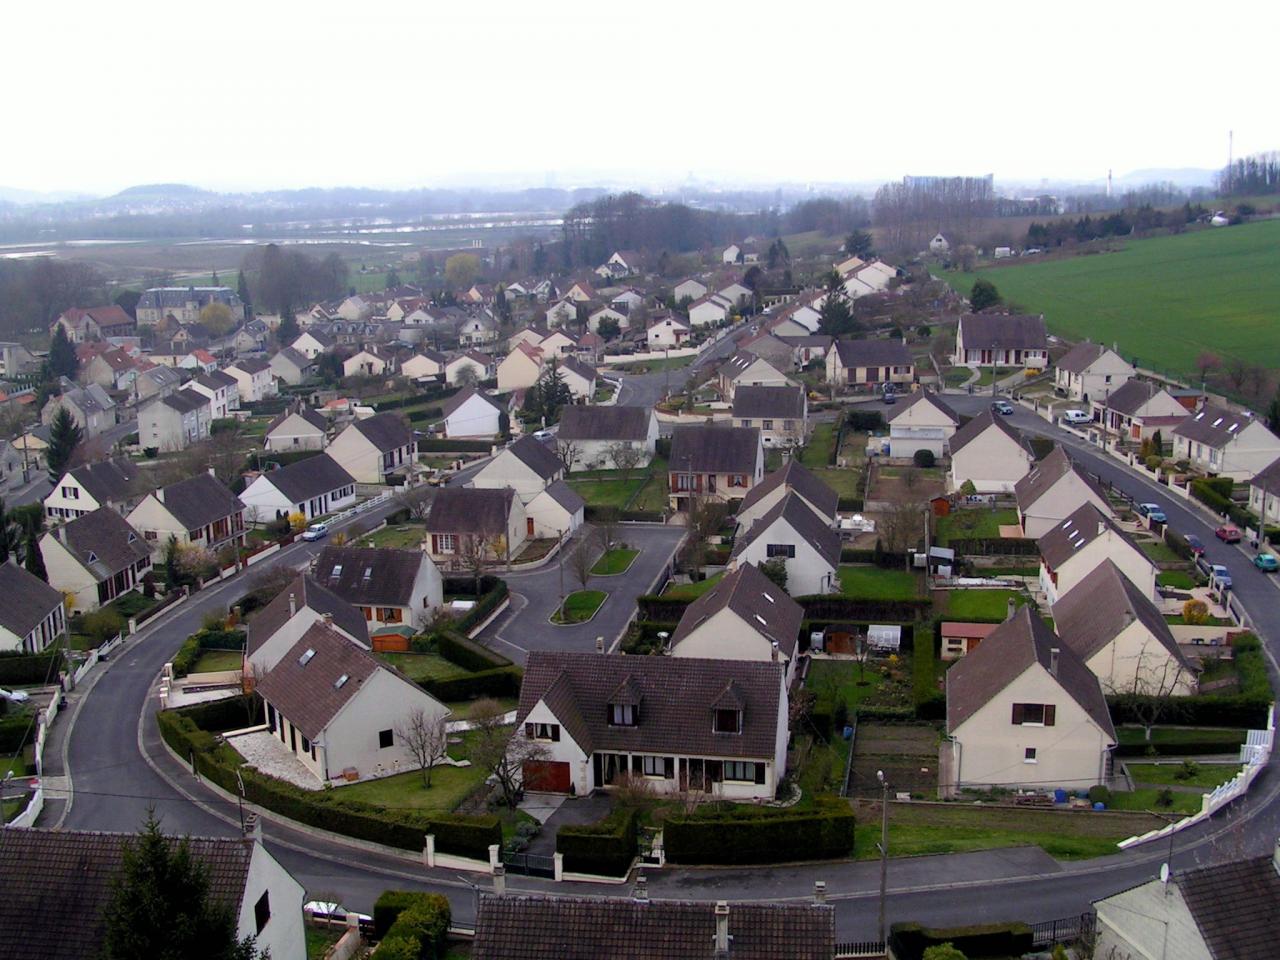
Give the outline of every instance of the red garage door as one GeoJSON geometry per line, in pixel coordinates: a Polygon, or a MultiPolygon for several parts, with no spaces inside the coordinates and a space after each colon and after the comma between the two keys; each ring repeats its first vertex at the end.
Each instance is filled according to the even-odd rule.
{"type": "Polygon", "coordinates": [[[526,761],[523,766],[523,781],[526,790],[542,792],[569,793],[571,780],[569,762],[539,761],[526,761]]]}

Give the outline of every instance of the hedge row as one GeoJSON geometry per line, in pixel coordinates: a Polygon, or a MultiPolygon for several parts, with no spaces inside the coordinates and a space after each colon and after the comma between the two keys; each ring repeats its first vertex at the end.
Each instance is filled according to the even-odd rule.
{"type": "Polygon", "coordinates": [[[843,859],[849,856],[853,847],[855,818],[849,804],[834,798],[819,797],[811,808],[802,810],[761,807],[743,808],[725,804],[708,805],[688,816],[668,817],[664,825],[664,843],[667,859],[674,863],[739,865],[793,862],[799,860],[843,859]]]}
{"type": "Polygon", "coordinates": [[[565,871],[611,877],[626,876],[635,857],[637,845],[637,815],[635,810],[618,808],[601,820],[591,824],[567,825],[560,828],[556,837],[556,852],[563,854],[565,871]]]}
{"type": "Polygon", "coordinates": [[[205,628],[190,636],[182,645],[172,661],[174,677],[184,677],[188,675],[203,652],[207,650],[245,650],[246,636],[243,631],[214,628],[205,628]]]}
{"type": "Polygon", "coordinates": [[[921,720],[935,721],[946,717],[946,693],[937,689],[936,676],[937,651],[931,637],[928,642],[916,643],[914,647],[912,669],[912,691],[916,717],[921,720]]]}
{"type": "MultiPolygon", "coordinates": [[[[1221,754],[1225,753],[1232,754],[1237,752],[1236,745],[1217,740],[1197,740],[1189,738],[1173,741],[1157,740],[1118,744],[1113,752],[1118,757],[1138,757],[1150,755],[1184,757],[1189,756],[1221,754]]],[[[1240,745],[1244,743],[1243,735],[1240,739],[1240,745]]]]}
{"type": "Polygon", "coordinates": [[[1021,922],[999,924],[974,925],[948,928],[929,928],[917,923],[894,923],[890,929],[889,943],[893,954],[899,960],[922,960],[925,951],[930,947],[949,943],[965,957],[1021,956],[1032,951],[1034,934],[1030,926],[1021,922]]]}
{"type": "Polygon", "coordinates": [[[677,624],[672,622],[661,622],[638,620],[632,623],[622,643],[621,649],[623,653],[633,655],[652,655],[662,653],[666,642],[676,629],[677,624]],[[657,635],[664,632],[669,635],[665,640],[657,635]]]}
{"type": "Polygon", "coordinates": [[[860,497],[852,497],[842,496],[838,498],[838,510],[845,511],[861,512],[864,508],[864,499],[860,497]]]}
{"type": "Polygon", "coordinates": [[[384,891],[375,904],[373,916],[376,936],[380,941],[372,956],[381,960],[424,960],[446,956],[448,931],[451,920],[451,908],[445,895],[411,891],[384,891]]]}
{"type": "Polygon", "coordinates": [[[472,671],[482,671],[511,665],[513,661],[455,631],[441,631],[436,638],[436,648],[438,653],[451,663],[472,671]]]}
{"type": "Polygon", "coordinates": [[[1234,483],[1228,478],[1218,478],[1199,478],[1191,481],[1190,488],[1191,495],[1219,514],[1224,515],[1233,523],[1242,528],[1256,526],[1257,520],[1249,511],[1237,505],[1230,496],[1234,483]]]}
{"type": "Polygon", "coordinates": [[[15,755],[25,748],[35,737],[37,725],[33,716],[29,711],[0,717],[0,753],[15,755]]]}
{"type": "Polygon", "coordinates": [[[456,622],[456,629],[463,634],[468,633],[492,614],[508,596],[508,586],[505,581],[498,579],[494,585],[478,598],[474,606],[456,622]]]}
{"type": "Polygon", "coordinates": [[[421,687],[439,700],[446,702],[464,701],[485,697],[503,698],[507,697],[518,698],[522,676],[522,668],[512,665],[449,678],[424,680],[420,683],[421,687]]]}
{"type": "Polygon", "coordinates": [[[1039,556],[1038,542],[1034,539],[1026,538],[970,538],[950,541],[949,546],[959,556],[969,555],[984,556],[1039,556]]]}
{"type": "Polygon", "coordinates": [[[446,387],[435,389],[429,389],[417,394],[411,394],[373,402],[369,404],[376,412],[383,412],[407,406],[411,406],[446,399],[457,393],[462,388],[456,387],[446,387]]]}
{"type": "Polygon", "coordinates": [[[422,437],[417,440],[417,448],[419,453],[441,452],[454,452],[459,453],[470,452],[489,453],[493,445],[487,441],[422,437]]]}
{"type": "Polygon", "coordinates": [[[882,412],[878,410],[852,409],[847,414],[845,422],[847,426],[853,429],[873,431],[886,429],[886,424],[882,412]]]}
{"type": "Polygon", "coordinates": [[[665,521],[665,515],[658,511],[626,510],[619,510],[615,507],[587,504],[584,509],[584,517],[586,521],[595,522],[611,519],[617,521],[658,523],[665,521]]]}
{"type": "Polygon", "coordinates": [[[27,654],[16,652],[8,652],[0,653],[0,686],[6,687],[36,684],[50,684],[57,681],[59,672],[64,668],[65,662],[60,649],[51,649],[37,654],[27,654]]]}
{"type": "Polygon", "coordinates": [[[313,827],[401,849],[421,851],[426,833],[434,834],[438,851],[488,861],[488,847],[501,844],[501,824],[496,816],[427,815],[413,811],[391,810],[341,797],[341,790],[309,791],[263,775],[253,768],[240,766],[239,754],[196,725],[189,709],[161,711],[156,717],[162,738],[182,759],[194,762],[197,773],[231,793],[237,793],[237,768],[243,780],[246,799],[278,814],[313,827]]]}
{"type": "MultiPolygon", "coordinates": [[[[831,622],[898,623],[910,623],[923,618],[932,607],[929,599],[909,600],[883,600],[851,598],[828,594],[794,597],[804,609],[804,618],[831,622]]],[[[676,597],[653,595],[644,595],[637,598],[639,619],[651,621],[678,622],[692,600],[676,597]]]]}
{"type": "Polygon", "coordinates": [[[424,409],[411,411],[407,414],[407,418],[411,423],[430,422],[436,421],[443,418],[443,413],[442,408],[436,407],[430,407],[424,409]]]}
{"type": "Polygon", "coordinates": [[[883,568],[900,569],[905,569],[908,562],[908,557],[907,553],[890,552],[879,549],[857,549],[849,547],[842,547],[841,554],[841,563],[870,563],[883,568]]]}

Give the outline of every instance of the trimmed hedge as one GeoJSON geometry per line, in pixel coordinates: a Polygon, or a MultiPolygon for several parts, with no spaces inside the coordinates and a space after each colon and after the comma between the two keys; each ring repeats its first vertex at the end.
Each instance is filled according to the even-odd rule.
{"type": "Polygon", "coordinates": [[[667,859],[674,863],[740,865],[848,858],[853,847],[855,818],[848,804],[835,798],[819,797],[811,808],[803,810],[763,807],[743,808],[725,804],[709,805],[688,816],[668,817],[664,825],[664,842],[667,859]]]}
{"type": "Polygon", "coordinates": [[[472,671],[482,671],[512,665],[511,660],[455,631],[441,631],[436,638],[436,648],[438,653],[451,663],[472,671]]]}
{"type": "Polygon", "coordinates": [[[413,960],[442,957],[446,953],[448,928],[451,921],[451,910],[447,898],[440,894],[397,891],[385,891],[375,905],[375,930],[379,929],[378,922],[393,918],[381,936],[381,942],[372,955],[376,958],[396,958],[407,957],[413,960]]]}
{"type": "Polygon", "coordinates": [[[32,684],[49,684],[57,681],[59,671],[64,670],[65,662],[61,650],[53,649],[37,654],[27,654],[15,652],[0,653],[0,686],[8,687],[32,684]]]}
{"type": "Polygon", "coordinates": [[[857,549],[849,547],[842,547],[841,554],[841,563],[867,563],[890,569],[905,569],[908,562],[908,557],[906,553],[901,553],[870,549],[857,549]]]}
{"type": "Polygon", "coordinates": [[[556,837],[556,852],[563,854],[565,871],[611,877],[626,876],[635,857],[637,846],[637,814],[634,810],[618,808],[601,820],[591,824],[567,825],[560,828],[556,837]]]}
{"type": "Polygon", "coordinates": [[[508,596],[509,588],[505,581],[496,579],[496,584],[490,589],[478,598],[474,606],[456,622],[456,629],[464,635],[481,623],[494,612],[508,596]]]}
{"type": "Polygon", "coordinates": [[[851,409],[848,413],[845,420],[846,425],[853,429],[874,431],[886,429],[886,424],[882,412],[878,410],[851,409]]]}
{"type": "Polygon", "coordinates": [[[1034,539],[1026,538],[970,538],[950,541],[949,546],[959,556],[967,555],[986,556],[1039,556],[1038,542],[1034,539]]]}
{"type": "Polygon", "coordinates": [[[861,512],[864,508],[864,499],[860,497],[850,497],[842,496],[838,498],[838,510],[845,511],[861,512]]]}
{"type": "Polygon", "coordinates": [[[202,653],[207,650],[245,650],[246,634],[242,631],[217,628],[205,628],[188,637],[172,660],[174,677],[186,677],[202,653]]]}
{"type": "Polygon", "coordinates": [[[380,940],[384,938],[401,913],[415,903],[421,894],[415,891],[389,890],[384,891],[375,902],[372,913],[374,932],[374,938],[380,940]]]}
{"type": "Polygon", "coordinates": [[[487,861],[489,846],[502,844],[501,824],[497,816],[428,815],[413,811],[391,810],[360,801],[342,798],[340,790],[309,791],[264,775],[252,768],[240,766],[241,759],[232,748],[219,742],[213,733],[198,728],[190,709],[160,711],[156,718],[162,738],[185,762],[194,762],[197,773],[228,792],[237,793],[237,768],[243,780],[246,799],[280,815],[317,828],[400,849],[421,851],[428,833],[436,836],[436,850],[487,861]]]}
{"type": "Polygon", "coordinates": [[[688,599],[655,595],[643,595],[637,598],[638,619],[642,620],[677,623],[683,615],[685,609],[692,601],[688,599]]]}
{"type": "Polygon", "coordinates": [[[217,733],[259,725],[265,722],[263,700],[255,695],[226,698],[198,704],[185,708],[184,712],[198,728],[206,732],[217,733]]]}
{"type": "Polygon", "coordinates": [[[419,453],[443,452],[454,452],[458,453],[471,452],[489,453],[493,445],[487,441],[438,438],[428,438],[424,437],[417,440],[417,448],[419,453]]]}
{"type": "Polygon", "coordinates": [[[591,522],[602,521],[607,517],[617,521],[658,523],[665,521],[665,515],[658,511],[626,510],[619,511],[615,507],[587,504],[584,508],[584,520],[591,522]]]}
{"type": "Polygon", "coordinates": [[[1256,518],[1247,510],[1237,505],[1230,497],[1234,484],[1230,478],[1217,478],[1198,478],[1191,481],[1190,488],[1191,495],[1219,514],[1227,516],[1231,522],[1242,528],[1256,525],[1256,518]]]}
{"type": "Polygon", "coordinates": [[[931,609],[931,601],[927,599],[909,600],[883,600],[852,598],[829,594],[820,594],[793,598],[804,608],[806,619],[838,621],[861,621],[871,623],[900,622],[907,623],[922,619],[931,609]]]}
{"type": "Polygon", "coordinates": [[[912,672],[912,689],[916,718],[923,720],[942,720],[946,714],[946,699],[945,692],[937,690],[936,679],[937,650],[931,640],[914,644],[912,672]]]}
{"type": "Polygon", "coordinates": [[[37,725],[35,718],[29,711],[0,717],[0,752],[15,755],[25,748],[35,737],[37,725]]]}
{"type": "Polygon", "coordinates": [[[948,928],[930,928],[917,923],[896,923],[891,925],[889,940],[893,955],[900,960],[922,960],[924,952],[929,947],[949,943],[967,957],[990,957],[995,956],[1016,957],[1031,952],[1033,945],[1033,930],[1028,924],[1020,922],[997,924],[973,925],[948,928]]]}
{"type": "Polygon", "coordinates": [[[443,413],[442,408],[436,407],[431,407],[420,410],[414,410],[409,412],[406,416],[410,423],[414,423],[429,422],[439,420],[443,418],[443,413]]]}
{"type": "Polygon", "coordinates": [[[469,700],[485,697],[518,697],[523,672],[519,666],[510,665],[451,678],[423,680],[419,685],[438,700],[449,702],[469,700]]]}
{"type": "MultiPolygon", "coordinates": [[[[1177,756],[1227,754],[1236,753],[1236,746],[1222,741],[1185,739],[1187,740],[1163,741],[1156,740],[1131,743],[1120,743],[1114,749],[1114,755],[1118,757],[1140,757],[1149,755],[1166,756],[1177,756]]],[[[1243,745],[1245,737],[1241,736],[1239,743],[1243,745]]]]}

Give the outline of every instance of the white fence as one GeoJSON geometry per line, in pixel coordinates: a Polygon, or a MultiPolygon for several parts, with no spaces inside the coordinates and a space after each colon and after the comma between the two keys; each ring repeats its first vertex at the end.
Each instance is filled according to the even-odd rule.
{"type": "Polygon", "coordinates": [[[1202,807],[1199,812],[1159,829],[1121,841],[1118,846],[1124,849],[1175,833],[1202,821],[1247,792],[1253,781],[1268,764],[1274,743],[1275,731],[1275,707],[1274,702],[1269,709],[1266,729],[1248,731],[1246,744],[1241,747],[1240,758],[1243,768],[1239,774],[1202,796],[1202,807]]]}
{"type": "Polygon", "coordinates": [[[24,810],[8,822],[7,826],[14,827],[33,827],[43,808],[44,800],[42,786],[38,788],[32,793],[24,810]]]}

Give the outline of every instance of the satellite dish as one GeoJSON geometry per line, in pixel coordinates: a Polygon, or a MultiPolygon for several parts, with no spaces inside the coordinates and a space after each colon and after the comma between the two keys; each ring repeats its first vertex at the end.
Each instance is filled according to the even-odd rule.
{"type": "Polygon", "coordinates": [[[1168,883],[1170,872],[1168,863],[1162,863],[1160,870],[1160,879],[1162,883],[1168,883]]]}

